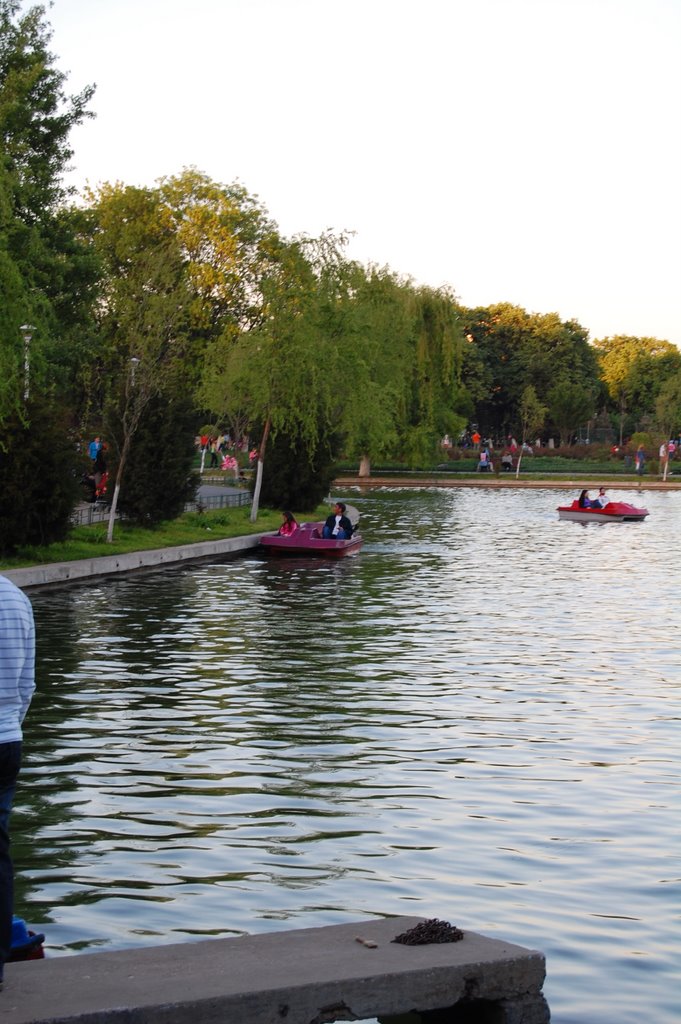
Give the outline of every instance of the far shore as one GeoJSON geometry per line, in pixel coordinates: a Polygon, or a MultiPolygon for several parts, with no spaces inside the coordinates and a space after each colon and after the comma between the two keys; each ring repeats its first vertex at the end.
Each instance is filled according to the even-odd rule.
{"type": "Polygon", "coordinates": [[[388,474],[365,477],[345,475],[337,477],[333,483],[334,492],[350,486],[365,489],[385,487],[440,487],[444,488],[463,487],[542,489],[596,489],[602,485],[609,490],[672,491],[681,489],[681,477],[665,481],[652,478],[623,479],[619,477],[597,476],[551,479],[531,479],[526,476],[481,474],[475,477],[444,473],[392,476],[388,474]]]}

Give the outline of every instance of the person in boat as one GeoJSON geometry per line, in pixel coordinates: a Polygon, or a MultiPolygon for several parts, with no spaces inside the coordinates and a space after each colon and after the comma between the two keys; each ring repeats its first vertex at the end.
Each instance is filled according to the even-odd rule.
{"type": "Polygon", "coordinates": [[[283,536],[290,536],[298,530],[299,526],[293,514],[289,511],[284,511],[282,514],[283,521],[278,531],[278,535],[283,536]]]}
{"type": "Polygon", "coordinates": [[[609,502],[609,498],[608,498],[604,487],[600,487],[597,498],[591,503],[595,507],[604,508],[609,502]]]}
{"type": "Polygon", "coordinates": [[[578,501],[579,508],[589,508],[593,507],[593,503],[589,496],[587,489],[583,489],[580,494],[578,501]]]}
{"type": "Polygon", "coordinates": [[[322,539],[349,539],[352,537],[353,529],[350,519],[345,515],[346,509],[346,505],[342,502],[338,502],[335,506],[332,514],[327,517],[322,532],[322,539]]]}

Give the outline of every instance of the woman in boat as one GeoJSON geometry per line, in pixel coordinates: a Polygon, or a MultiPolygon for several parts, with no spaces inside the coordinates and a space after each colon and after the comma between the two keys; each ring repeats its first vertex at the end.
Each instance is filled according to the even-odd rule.
{"type": "Polygon", "coordinates": [[[278,534],[281,536],[290,536],[298,530],[298,524],[293,514],[289,511],[282,512],[283,522],[279,529],[278,534]]]}
{"type": "Polygon", "coordinates": [[[587,489],[583,489],[580,494],[578,501],[579,508],[588,508],[592,507],[592,502],[589,497],[587,489]]]}

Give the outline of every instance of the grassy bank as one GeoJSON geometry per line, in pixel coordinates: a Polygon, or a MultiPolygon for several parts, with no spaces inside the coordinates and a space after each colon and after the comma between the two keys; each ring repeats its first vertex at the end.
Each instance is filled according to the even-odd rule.
{"type": "Polygon", "coordinates": [[[266,532],[278,528],[281,522],[281,514],[277,511],[261,510],[256,524],[250,522],[250,507],[240,507],[195,513],[185,513],[176,520],[163,523],[153,528],[145,528],[124,523],[116,523],[114,539],[110,545],[106,541],[107,523],[74,527],[66,541],[46,546],[28,546],[19,550],[14,557],[0,559],[0,570],[91,558],[196,543],[210,539],[228,538],[266,532]]]}

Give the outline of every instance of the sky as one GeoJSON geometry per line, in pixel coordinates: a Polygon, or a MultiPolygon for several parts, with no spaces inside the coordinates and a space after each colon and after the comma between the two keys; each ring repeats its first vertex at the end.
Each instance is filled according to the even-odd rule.
{"type": "Polygon", "coordinates": [[[144,186],[193,166],[221,184],[237,181],[258,198],[286,236],[352,231],[347,255],[434,287],[449,286],[466,307],[507,301],[536,313],[556,312],[588,329],[592,340],[619,334],[654,337],[681,345],[681,0],[71,0],[55,0],[46,17],[53,28],[52,50],[71,94],[95,83],[94,118],[72,132],[74,159],[67,181],[79,189],[109,180],[144,186]]]}

